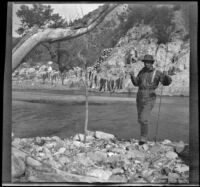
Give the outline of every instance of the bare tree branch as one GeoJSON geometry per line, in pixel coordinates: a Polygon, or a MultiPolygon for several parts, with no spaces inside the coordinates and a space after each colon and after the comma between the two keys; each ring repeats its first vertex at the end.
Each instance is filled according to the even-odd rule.
{"type": "Polygon", "coordinates": [[[33,34],[29,36],[22,42],[12,51],[12,71],[14,71],[20,64],[26,55],[35,47],[41,43],[48,42],[55,42],[67,40],[78,37],[91,31],[92,30],[104,20],[105,16],[109,14],[112,10],[118,6],[117,4],[108,4],[103,11],[98,12],[97,15],[98,15],[94,22],[90,21],[91,24],[90,24],[85,27],[84,27],[77,29],[73,29],[73,27],[61,28],[55,28],[57,29],[50,28],[42,29],[38,29],[36,33],[34,31],[33,34]]]}

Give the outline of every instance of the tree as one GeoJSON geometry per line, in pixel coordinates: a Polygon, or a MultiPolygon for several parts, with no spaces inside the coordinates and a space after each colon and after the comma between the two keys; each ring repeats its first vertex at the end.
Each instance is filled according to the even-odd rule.
{"type": "Polygon", "coordinates": [[[54,15],[53,10],[50,5],[37,4],[33,4],[31,8],[29,8],[29,6],[24,5],[20,6],[20,8],[16,13],[16,14],[19,18],[21,22],[21,24],[19,28],[16,31],[18,34],[23,36],[25,34],[32,28],[35,26],[37,26],[40,28],[44,27],[55,28],[61,27],[65,26],[66,22],[59,14],[55,14],[54,15]]]}
{"type": "Polygon", "coordinates": [[[31,51],[37,46],[42,43],[48,42],[52,43],[60,41],[68,40],[73,38],[77,38],[77,37],[90,32],[91,31],[104,20],[104,19],[112,10],[118,6],[119,5],[113,4],[106,4],[96,11],[94,15],[90,19],[86,20],[86,24],[85,24],[78,28],[74,27],[58,28],[33,28],[29,33],[24,36],[22,40],[18,43],[12,51],[12,71],[14,71],[20,64],[30,51],[31,51]]]}
{"type": "MultiPolygon", "coordinates": [[[[33,27],[44,28],[44,27],[53,28],[60,28],[68,25],[68,22],[63,19],[59,14],[54,14],[52,9],[50,5],[37,4],[33,4],[31,8],[23,4],[20,8],[16,13],[19,18],[20,18],[21,22],[21,24],[17,31],[18,34],[23,36],[27,34],[33,27]]],[[[62,73],[62,67],[60,64],[60,58],[61,60],[59,49],[60,51],[60,42],[56,45],[52,45],[48,43],[42,45],[49,53],[51,60],[52,61],[58,64],[60,72],[62,73]]],[[[44,53],[44,49],[43,51],[39,46],[33,50],[25,59],[26,61],[30,61],[27,59],[31,59],[36,57],[36,56],[40,58],[42,53],[44,53]]]]}

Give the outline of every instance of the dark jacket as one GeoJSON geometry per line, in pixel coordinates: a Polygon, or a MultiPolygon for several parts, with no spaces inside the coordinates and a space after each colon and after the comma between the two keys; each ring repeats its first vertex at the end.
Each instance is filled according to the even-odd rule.
{"type": "Polygon", "coordinates": [[[164,75],[160,70],[156,70],[154,69],[156,68],[148,69],[144,67],[138,74],[137,77],[135,77],[131,75],[131,80],[134,86],[138,86],[139,88],[138,92],[140,91],[144,91],[154,92],[157,87],[158,87],[160,81],[164,86],[167,86],[171,84],[172,80],[170,76],[166,75],[164,75]],[[152,79],[154,72],[155,71],[155,74],[153,80],[152,79]]]}

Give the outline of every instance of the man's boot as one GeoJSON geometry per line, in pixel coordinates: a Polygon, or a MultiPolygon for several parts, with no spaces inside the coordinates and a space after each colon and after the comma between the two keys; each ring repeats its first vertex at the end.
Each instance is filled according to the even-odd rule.
{"type": "Polygon", "coordinates": [[[142,145],[146,143],[147,142],[147,138],[145,136],[141,136],[139,143],[139,145],[142,145]]]}

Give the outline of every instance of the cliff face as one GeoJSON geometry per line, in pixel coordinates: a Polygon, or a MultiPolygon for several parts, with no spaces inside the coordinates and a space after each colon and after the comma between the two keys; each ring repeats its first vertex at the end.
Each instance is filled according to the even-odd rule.
{"type": "MultiPolygon", "coordinates": [[[[173,31],[171,31],[169,41],[161,43],[159,41],[159,37],[156,36],[155,33],[154,25],[150,24],[138,23],[128,30],[125,36],[121,37],[113,49],[109,57],[105,61],[101,63],[101,68],[103,72],[109,76],[116,76],[117,72],[125,73],[126,70],[125,65],[125,54],[132,49],[133,53],[133,57],[137,62],[131,65],[134,70],[136,75],[143,66],[143,64],[141,61],[142,57],[146,54],[150,54],[154,56],[155,61],[154,66],[161,71],[166,70],[172,78],[172,84],[169,86],[164,88],[163,94],[168,95],[182,95],[189,96],[189,73],[190,51],[190,43],[189,39],[185,37],[188,33],[186,26],[184,24],[183,14],[180,10],[174,12],[173,20],[175,26],[173,31]],[[112,71],[109,70],[112,69],[112,71]]],[[[125,90],[134,91],[138,90],[132,84],[128,75],[125,82],[125,90]]],[[[159,88],[156,92],[160,93],[159,88]]]]}

